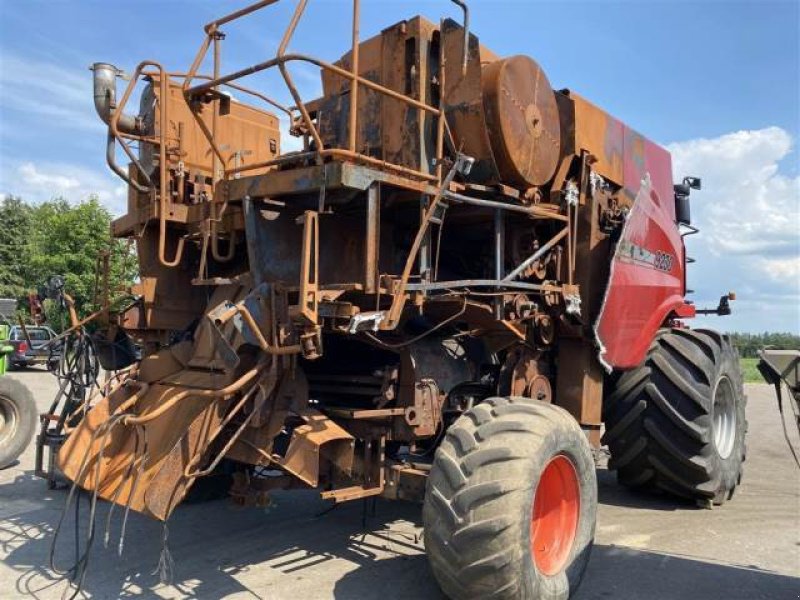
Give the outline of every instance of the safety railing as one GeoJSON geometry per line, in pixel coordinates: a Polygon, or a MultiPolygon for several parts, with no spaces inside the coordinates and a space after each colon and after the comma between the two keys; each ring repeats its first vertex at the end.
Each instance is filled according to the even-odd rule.
{"type": "MultiPolygon", "coordinates": [[[[420,246],[436,207],[441,202],[474,204],[499,211],[508,210],[526,213],[532,217],[566,222],[567,226],[556,234],[540,251],[510,273],[496,273],[498,283],[508,285],[529,264],[540,258],[543,253],[566,238],[568,261],[568,284],[572,285],[575,256],[575,210],[569,205],[566,216],[535,205],[521,206],[470,197],[452,192],[443,172],[445,135],[450,136],[451,147],[455,147],[444,115],[445,97],[445,57],[439,57],[439,102],[435,106],[372,81],[359,75],[360,0],[353,0],[351,45],[349,69],[306,54],[286,52],[307,7],[309,0],[298,0],[278,47],[275,57],[225,75],[221,75],[221,27],[274,4],[280,0],[262,0],[208,23],[204,28],[205,37],[187,73],[166,73],[159,63],[145,61],[139,65],[110,123],[110,135],[117,139],[127,138],[159,145],[159,259],[165,266],[175,266],[181,261],[184,239],[180,237],[174,258],[166,258],[166,220],[168,196],[168,173],[166,127],[161,127],[158,136],[142,136],[119,131],[117,124],[132,90],[141,76],[158,77],[161,97],[167,98],[170,77],[181,79],[184,98],[199,129],[210,146],[212,157],[212,178],[214,183],[243,173],[306,159],[322,164],[326,159],[343,160],[365,164],[406,177],[434,184],[440,190],[423,218],[400,280],[400,289],[412,288],[408,280],[420,246]],[[220,102],[222,85],[258,99],[286,115],[290,123],[313,141],[314,148],[300,152],[254,163],[229,165],[233,156],[226,158],[217,142],[217,109],[213,110],[210,127],[194,107],[203,101],[220,102]],[[359,91],[367,89],[426,113],[436,119],[435,168],[432,172],[382,160],[358,151],[359,113],[359,91]],[[305,62],[346,80],[350,83],[347,148],[326,148],[317,123],[304,102],[286,65],[293,62],[305,62]],[[241,85],[236,80],[274,68],[278,70],[295,105],[288,107],[269,96],[241,85]],[[213,75],[197,73],[209,53],[213,51],[213,75]]],[[[235,236],[228,239],[227,253],[220,253],[217,227],[227,207],[227,200],[214,201],[203,243],[203,265],[208,248],[217,262],[229,261],[234,255],[235,236]]],[[[462,0],[451,0],[464,11],[464,54],[460,71],[465,71],[468,45],[468,10],[462,0]]],[[[392,305],[386,327],[395,324],[404,304],[403,293],[398,293],[392,305]]],[[[158,106],[160,123],[167,123],[167,102],[160,101],[158,106]]],[[[145,171],[127,145],[122,148],[140,172],[145,171]]]]}
{"type": "MultiPolygon", "coordinates": [[[[183,255],[184,239],[179,237],[174,257],[169,261],[166,257],[166,225],[168,194],[167,138],[169,78],[162,65],[153,61],[143,61],[137,67],[125,92],[117,110],[112,114],[109,125],[110,132],[116,139],[121,139],[122,134],[119,130],[119,120],[130,97],[144,69],[149,66],[157,69],[159,76],[160,98],[158,106],[160,114],[160,125],[157,137],[141,135],[133,133],[124,133],[125,137],[142,142],[156,143],[159,149],[159,182],[157,191],[159,224],[159,236],[158,253],[159,261],[166,266],[175,266],[179,264],[183,255]]],[[[122,148],[143,175],[148,182],[150,177],[135,158],[128,144],[121,143],[122,148]]]]}
{"type": "MultiPolygon", "coordinates": [[[[206,36],[184,80],[183,87],[185,97],[190,106],[194,100],[206,94],[216,94],[218,85],[228,85],[243,77],[277,67],[295,104],[291,109],[293,122],[300,122],[314,143],[315,150],[290,157],[282,157],[251,164],[228,167],[227,162],[214,139],[213,122],[211,131],[196,112],[192,111],[197,124],[211,146],[214,156],[224,167],[224,178],[235,174],[278,165],[289,159],[312,158],[321,163],[327,158],[364,163],[404,176],[425,181],[439,182],[441,178],[441,159],[443,155],[444,138],[447,127],[443,109],[444,98],[441,93],[437,107],[362,77],[359,73],[359,48],[360,0],[353,0],[351,62],[349,70],[306,54],[286,52],[309,1],[299,0],[282,38],[275,57],[220,77],[220,27],[273,4],[279,0],[263,0],[207,24],[205,28],[206,36]],[[437,166],[433,173],[385,161],[357,151],[358,115],[358,97],[361,88],[366,88],[425,112],[437,119],[436,152],[437,166]],[[348,148],[325,148],[318,127],[308,110],[287,68],[287,64],[294,61],[306,62],[350,81],[348,148]],[[198,70],[213,46],[214,78],[192,87],[198,70]]],[[[440,88],[444,89],[444,68],[440,68],[440,88]]],[[[466,13],[464,2],[456,2],[466,13]]]]}
{"type": "MultiPolygon", "coordinates": [[[[351,63],[349,70],[309,55],[286,52],[309,1],[299,0],[286,29],[274,58],[221,77],[220,43],[223,37],[219,27],[274,4],[279,0],[262,0],[209,23],[204,28],[206,36],[188,73],[169,73],[156,61],[144,61],[138,65],[119,103],[111,115],[107,147],[107,162],[114,172],[140,193],[150,192],[158,206],[159,231],[158,242],[158,260],[166,267],[176,266],[182,260],[185,238],[178,238],[173,257],[167,257],[167,224],[170,201],[167,127],[170,78],[183,79],[182,88],[187,104],[191,108],[195,99],[210,94],[220,96],[219,87],[224,86],[247,94],[284,113],[292,124],[302,123],[303,130],[314,142],[315,150],[248,164],[231,166],[217,143],[217,110],[213,110],[210,128],[196,110],[189,110],[212,151],[212,182],[243,173],[304,159],[311,159],[321,163],[330,158],[363,163],[406,177],[439,184],[442,177],[442,162],[445,134],[450,136],[443,110],[444,94],[440,94],[438,106],[433,106],[362,77],[359,73],[360,0],[353,0],[351,63]],[[357,150],[358,125],[358,100],[360,88],[365,88],[394,99],[428,114],[437,119],[435,158],[436,167],[433,173],[375,158],[357,150]],[[317,125],[308,110],[287,68],[287,64],[294,61],[306,62],[350,81],[348,148],[325,148],[317,125]],[[159,121],[162,125],[156,135],[144,135],[142,131],[133,132],[122,130],[119,125],[124,109],[141,77],[157,78],[160,98],[156,106],[159,121]],[[289,108],[267,95],[236,83],[239,78],[277,67],[295,104],[289,108]],[[153,144],[158,147],[159,159],[158,183],[157,187],[126,140],[153,144]],[[117,141],[141,177],[130,177],[115,161],[117,141]],[[213,75],[199,74],[198,70],[212,47],[213,51],[213,75]],[[195,80],[204,80],[199,84],[192,86],[195,80]]],[[[215,260],[223,263],[234,256],[234,242],[230,238],[226,254],[219,251],[218,225],[227,207],[223,200],[219,208],[214,204],[203,248],[209,248],[215,260]]],[[[468,11],[463,1],[451,0],[463,9],[465,36],[464,57],[466,61],[468,11]]],[[[439,87],[444,90],[444,57],[440,61],[439,87]]]]}
{"type": "MultiPolygon", "coordinates": [[[[170,267],[178,265],[182,258],[185,240],[179,237],[173,258],[167,258],[166,253],[168,203],[172,201],[169,195],[169,172],[167,126],[169,116],[167,96],[169,92],[170,79],[181,79],[187,76],[183,73],[167,73],[159,63],[152,61],[143,61],[137,66],[119,103],[114,109],[108,124],[107,162],[112,170],[132,187],[141,193],[150,192],[158,204],[159,229],[158,248],[158,258],[162,265],[170,267]],[[159,88],[159,97],[156,107],[160,127],[157,135],[147,135],[121,130],[119,123],[127,104],[142,77],[157,81],[159,88]],[[159,159],[158,188],[151,181],[151,177],[130,147],[126,140],[153,144],[159,148],[159,159]],[[116,162],[115,154],[117,141],[141,177],[141,182],[131,178],[116,162]]],[[[235,248],[234,238],[230,238],[227,253],[223,255],[219,249],[219,237],[217,231],[217,222],[221,220],[224,207],[212,218],[209,232],[211,253],[215,260],[223,262],[233,259],[235,248]]],[[[256,98],[291,117],[292,111],[280,103],[252,89],[233,83],[226,83],[225,86],[256,98]]],[[[195,74],[194,78],[211,80],[212,76],[195,74]]]]}

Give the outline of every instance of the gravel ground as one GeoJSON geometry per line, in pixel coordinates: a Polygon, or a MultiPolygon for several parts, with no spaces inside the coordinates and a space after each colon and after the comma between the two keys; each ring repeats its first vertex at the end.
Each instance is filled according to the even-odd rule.
{"type": "MultiPolygon", "coordinates": [[[[91,557],[85,591],[90,598],[177,598],[442,599],[428,568],[422,549],[419,506],[381,501],[366,515],[360,502],[344,505],[322,516],[327,505],[310,492],[275,493],[274,506],[269,509],[239,509],[224,500],[180,507],[169,523],[169,544],[175,563],[172,585],[161,585],[153,572],[159,559],[161,526],[132,513],[121,558],[117,553],[120,513],[115,513],[110,546],[104,551],[101,531],[91,557]]],[[[771,387],[748,383],[749,448],[743,485],[729,504],[711,511],[632,493],[617,486],[613,475],[601,467],[598,471],[600,504],[595,550],[577,600],[604,599],[775,599],[800,597],[800,475],[786,447],[771,387]]],[[[49,491],[43,482],[33,477],[33,447],[15,465],[0,472],[0,598],[59,598],[65,583],[55,578],[48,565],[48,552],[66,495],[64,491],[49,491]]],[[[44,411],[55,390],[54,379],[41,369],[10,374],[30,387],[44,411]]],[[[59,550],[62,565],[71,559],[72,515],[68,516],[59,550]]],[[[108,512],[105,504],[99,511],[100,524],[108,512]]]]}

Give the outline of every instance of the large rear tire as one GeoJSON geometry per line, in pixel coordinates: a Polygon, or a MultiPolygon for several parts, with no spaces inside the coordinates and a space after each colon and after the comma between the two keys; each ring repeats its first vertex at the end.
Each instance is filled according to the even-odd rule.
{"type": "Polygon", "coordinates": [[[720,504],[731,498],[741,480],[745,451],[746,417],[742,374],[737,353],[728,338],[710,330],[669,329],[661,331],[654,341],[643,364],[619,377],[613,390],[604,403],[606,431],[604,439],[611,453],[609,468],[616,470],[619,482],[631,488],[658,489],[673,495],[694,500],[703,505],[720,504]]]}
{"type": "Polygon", "coordinates": [[[37,422],[37,413],[35,404],[30,390],[18,381],[7,377],[0,377],[0,469],[7,467],[17,459],[27,447],[33,437],[37,422]]]}
{"type": "Polygon", "coordinates": [[[597,487],[593,457],[585,435],[573,417],[559,407],[528,398],[489,398],[464,414],[451,426],[437,451],[427,485],[423,514],[426,550],[432,570],[443,591],[452,599],[495,598],[533,600],[566,600],[577,588],[586,567],[593,542],[597,502],[597,487]]]}

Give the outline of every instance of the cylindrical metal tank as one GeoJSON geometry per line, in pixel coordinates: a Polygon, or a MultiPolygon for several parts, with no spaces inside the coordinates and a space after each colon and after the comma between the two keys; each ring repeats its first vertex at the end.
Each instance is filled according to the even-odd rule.
{"type": "Polygon", "coordinates": [[[554,176],[560,153],[560,124],[555,95],[544,72],[534,60],[526,56],[514,56],[490,63],[482,67],[481,80],[482,101],[491,149],[500,181],[518,187],[538,186],[547,182],[554,176]]]}
{"type": "Polygon", "coordinates": [[[477,159],[469,178],[476,183],[501,183],[522,189],[545,184],[554,176],[561,153],[560,119],[555,94],[543,70],[533,59],[522,55],[498,59],[481,48],[477,37],[470,35],[466,69],[462,69],[463,29],[453,21],[445,21],[442,27],[442,50],[445,60],[445,113],[457,149],[477,159]]]}

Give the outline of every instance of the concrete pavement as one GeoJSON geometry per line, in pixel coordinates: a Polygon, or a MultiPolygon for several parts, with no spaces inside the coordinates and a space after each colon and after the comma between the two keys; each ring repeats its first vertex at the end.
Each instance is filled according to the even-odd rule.
{"type": "MultiPolygon", "coordinates": [[[[321,515],[328,505],[311,492],[278,492],[270,509],[239,509],[225,500],[182,506],[169,522],[169,546],[175,562],[172,586],[161,585],[153,572],[160,555],[161,526],[132,512],[121,558],[116,553],[121,511],[114,513],[110,547],[103,551],[103,532],[108,505],[101,505],[98,516],[100,531],[91,557],[85,591],[92,598],[186,598],[419,599],[443,599],[427,566],[422,547],[419,506],[379,501],[373,514],[357,501],[321,515]]],[[[725,600],[786,599],[800,597],[800,475],[786,447],[771,387],[750,383],[748,392],[749,448],[743,484],[732,501],[713,511],[633,493],[617,486],[613,475],[602,468],[598,471],[600,504],[595,550],[577,600],[703,598],[725,600]]],[[[31,446],[17,465],[0,472],[0,599],[60,597],[64,587],[48,567],[48,550],[66,495],[64,491],[49,491],[43,482],[32,477],[33,450],[31,446]]],[[[41,409],[46,409],[55,389],[54,379],[42,369],[11,373],[31,388],[41,409]]],[[[71,562],[74,533],[70,514],[58,550],[61,564],[71,562]]]]}

